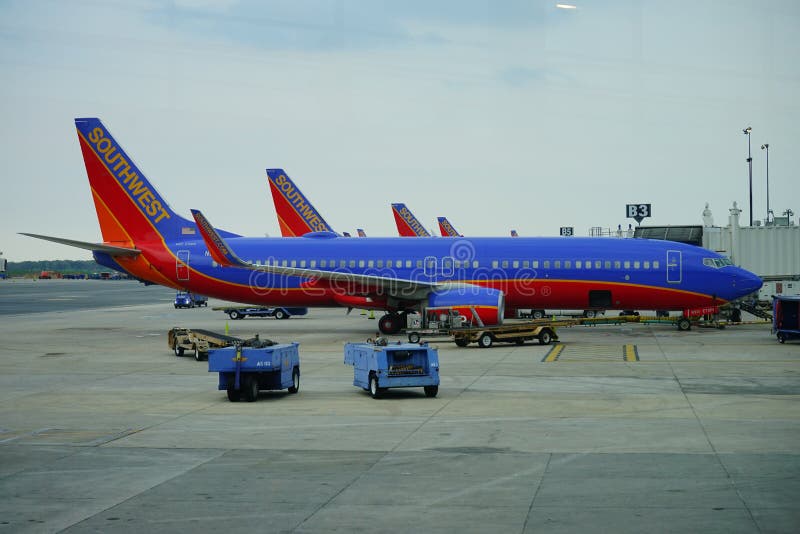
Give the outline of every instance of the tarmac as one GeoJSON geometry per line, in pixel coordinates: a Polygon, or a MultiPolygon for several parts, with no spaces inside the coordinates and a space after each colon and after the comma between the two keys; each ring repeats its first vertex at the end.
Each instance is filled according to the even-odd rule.
{"type": "Polygon", "coordinates": [[[215,532],[243,529],[258,532],[704,532],[800,532],[800,342],[778,344],[767,323],[680,332],[663,324],[559,328],[562,350],[552,362],[547,359],[554,346],[497,344],[489,349],[438,342],[442,384],[437,398],[426,398],[421,389],[391,390],[377,401],[352,383],[353,369],[343,364],[343,343],[375,336],[376,322],[356,311],[313,309],[304,318],[231,320],[211,307],[226,304],[212,299],[208,308],[174,310],[171,290],[144,287],[132,281],[5,281],[0,287],[0,532],[215,532]],[[300,342],[301,384],[299,393],[262,392],[256,403],[230,403],[205,363],[172,354],[165,334],[173,325],[223,331],[228,324],[231,334],[300,342]]]}

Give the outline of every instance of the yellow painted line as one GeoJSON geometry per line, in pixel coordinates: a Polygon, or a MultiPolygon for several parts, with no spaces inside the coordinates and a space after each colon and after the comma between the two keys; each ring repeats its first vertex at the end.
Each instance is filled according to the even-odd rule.
{"type": "Polygon", "coordinates": [[[564,350],[565,346],[561,344],[553,346],[546,356],[543,358],[542,362],[551,362],[556,361],[563,350],[564,350]]]}
{"type": "Polygon", "coordinates": [[[638,351],[636,345],[627,344],[623,346],[623,359],[628,362],[639,361],[638,351]]]}

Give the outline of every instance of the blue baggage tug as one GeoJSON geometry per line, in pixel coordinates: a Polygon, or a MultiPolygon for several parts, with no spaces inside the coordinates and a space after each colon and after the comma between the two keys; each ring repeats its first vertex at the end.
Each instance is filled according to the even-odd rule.
{"type": "Polygon", "coordinates": [[[249,402],[257,401],[259,390],[273,390],[288,389],[289,393],[298,393],[300,376],[298,342],[289,344],[279,344],[258,348],[244,347],[240,345],[210,350],[208,354],[208,371],[219,373],[218,389],[227,391],[228,401],[235,402],[243,398],[249,402]]]}
{"type": "Polygon", "coordinates": [[[414,387],[423,387],[427,397],[434,397],[438,394],[439,378],[439,369],[438,350],[425,344],[400,343],[392,345],[373,343],[346,343],[344,350],[344,364],[354,365],[354,385],[369,391],[373,398],[378,398],[389,388],[414,387]]]}

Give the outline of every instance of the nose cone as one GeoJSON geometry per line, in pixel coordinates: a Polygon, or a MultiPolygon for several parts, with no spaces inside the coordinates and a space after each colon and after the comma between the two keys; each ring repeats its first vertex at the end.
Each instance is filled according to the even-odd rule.
{"type": "Polygon", "coordinates": [[[735,298],[743,297],[757,291],[762,287],[763,283],[760,277],[749,271],[739,268],[734,276],[733,283],[736,296],[735,298]]]}

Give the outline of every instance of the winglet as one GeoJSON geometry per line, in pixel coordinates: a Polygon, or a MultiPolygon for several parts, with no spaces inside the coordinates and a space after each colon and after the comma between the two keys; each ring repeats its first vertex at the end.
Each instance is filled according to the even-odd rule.
{"type": "Polygon", "coordinates": [[[242,261],[230,248],[224,240],[205,217],[199,210],[192,209],[191,211],[203,239],[212,257],[219,265],[227,267],[247,265],[246,262],[242,261]]]}

